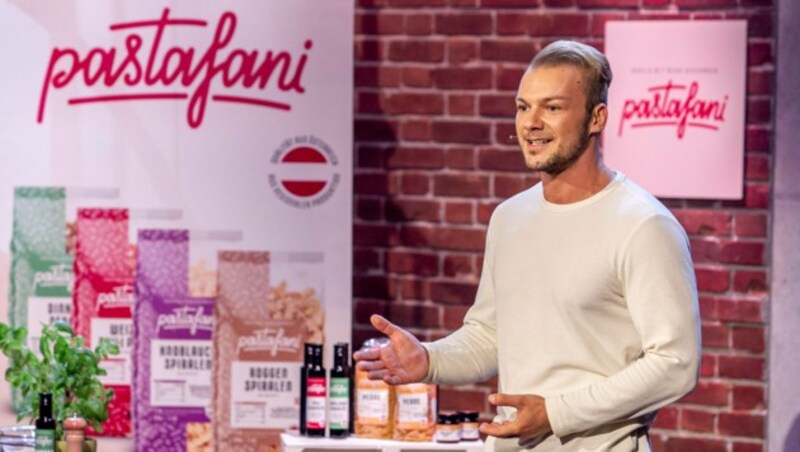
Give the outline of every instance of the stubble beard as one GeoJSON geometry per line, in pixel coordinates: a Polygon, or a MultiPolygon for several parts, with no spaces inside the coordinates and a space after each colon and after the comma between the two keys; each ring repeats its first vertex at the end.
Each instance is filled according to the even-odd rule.
{"type": "Polygon", "coordinates": [[[528,165],[531,170],[542,172],[552,176],[556,176],[566,170],[580,158],[586,150],[590,138],[589,127],[591,116],[588,113],[581,129],[581,133],[577,141],[573,146],[569,146],[565,149],[557,149],[548,159],[543,162],[538,164],[532,163],[528,165]]]}

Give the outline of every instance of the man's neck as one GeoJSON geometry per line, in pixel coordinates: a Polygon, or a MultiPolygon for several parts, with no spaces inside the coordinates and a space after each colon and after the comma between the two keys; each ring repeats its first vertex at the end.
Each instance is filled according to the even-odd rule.
{"type": "Polygon", "coordinates": [[[614,171],[606,167],[599,155],[591,149],[585,152],[574,164],[562,172],[556,175],[541,173],[544,196],[547,201],[556,204],[568,204],[578,202],[588,198],[599,192],[609,184],[615,176],[614,171]]]}

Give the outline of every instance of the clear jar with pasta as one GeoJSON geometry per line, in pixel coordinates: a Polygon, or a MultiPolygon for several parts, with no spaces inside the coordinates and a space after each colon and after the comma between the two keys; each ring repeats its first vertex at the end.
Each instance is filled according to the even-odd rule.
{"type": "MultiPolygon", "coordinates": [[[[380,380],[370,380],[366,372],[356,369],[355,378],[355,411],[354,428],[356,437],[366,438],[391,439],[392,435],[396,405],[396,395],[395,388],[380,380]]],[[[377,338],[366,340],[360,350],[363,350],[383,346],[389,343],[387,338],[377,338]]]]}
{"type": "Polygon", "coordinates": [[[397,398],[393,439],[403,441],[424,442],[433,440],[437,419],[437,391],[436,386],[422,383],[414,383],[410,384],[400,385],[395,387],[397,398]]]}

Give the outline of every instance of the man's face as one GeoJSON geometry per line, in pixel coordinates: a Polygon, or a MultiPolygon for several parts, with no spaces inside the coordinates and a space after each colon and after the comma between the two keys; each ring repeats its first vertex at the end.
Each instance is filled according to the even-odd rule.
{"type": "Polygon", "coordinates": [[[519,143],[528,167],[534,170],[556,175],[568,168],[583,154],[587,147],[591,130],[591,116],[586,111],[586,81],[579,68],[569,65],[541,67],[526,71],[520,82],[517,97],[516,130],[519,143]]]}

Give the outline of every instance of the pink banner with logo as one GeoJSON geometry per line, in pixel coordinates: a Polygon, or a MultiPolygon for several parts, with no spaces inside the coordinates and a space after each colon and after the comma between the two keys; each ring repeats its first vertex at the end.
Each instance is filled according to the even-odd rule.
{"type": "Polygon", "coordinates": [[[613,168],[621,170],[657,196],[683,198],[740,199],[743,192],[746,80],[746,21],[628,21],[607,23],[605,50],[614,71],[609,94],[609,120],[604,137],[604,150],[607,163],[613,168]]]}

